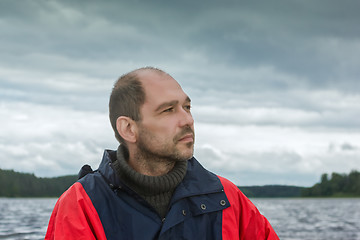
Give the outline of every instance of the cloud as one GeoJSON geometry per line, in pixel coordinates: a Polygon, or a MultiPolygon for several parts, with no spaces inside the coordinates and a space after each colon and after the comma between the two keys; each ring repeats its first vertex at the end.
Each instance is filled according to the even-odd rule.
{"type": "Polygon", "coordinates": [[[258,184],[269,184],[268,179],[273,179],[270,183],[299,185],[306,186],[312,185],[322,173],[338,171],[343,172],[348,172],[357,168],[357,163],[360,158],[359,151],[344,151],[344,142],[358,142],[360,139],[360,134],[348,134],[347,130],[341,131],[338,129],[332,130],[326,129],[306,129],[294,127],[253,125],[209,124],[196,122],[196,128],[197,137],[196,140],[195,156],[199,159],[204,166],[214,172],[227,176],[235,182],[242,185],[247,185],[254,181],[258,184]],[[266,178],[256,178],[266,174],[266,178]]]}
{"type": "Polygon", "coordinates": [[[204,99],[200,98],[199,104],[194,106],[193,114],[198,121],[208,123],[234,124],[247,125],[257,124],[261,125],[298,126],[309,128],[322,128],[359,129],[360,126],[356,116],[360,110],[358,103],[360,100],[360,95],[350,95],[336,91],[315,91],[291,90],[289,91],[280,93],[276,91],[264,93],[241,93],[237,94],[232,92],[217,92],[204,94],[204,99]]]}
{"type": "Polygon", "coordinates": [[[357,147],[352,145],[348,143],[344,143],[341,145],[341,149],[344,151],[350,151],[357,150],[357,147]]]}
{"type": "Polygon", "coordinates": [[[259,3],[252,1],[230,1],[226,4],[211,0],[205,4],[195,1],[170,2],[163,0],[152,2],[139,0],[130,2],[114,1],[99,2],[91,0],[84,4],[74,1],[0,1],[0,28],[2,35],[0,42],[0,123],[2,127],[0,143],[1,167],[34,172],[42,176],[75,173],[84,162],[97,166],[103,148],[117,148],[107,116],[108,97],[114,82],[119,76],[138,67],[153,66],[162,68],[178,80],[192,100],[197,133],[196,154],[204,165],[243,184],[289,183],[311,185],[325,171],[346,171],[357,167],[360,156],[358,143],[359,139],[360,85],[358,80],[360,55],[358,2],[317,1],[310,4],[302,1],[276,1],[259,3]]]}
{"type": "Polygon", "coordinates": [[[88,163],[97,166],[100,160],[103,149],[111,147],[115,148],[117,144],[114,137],[106,114],[100,112],[82,111],[61,107],[41,105],[30,103],[2,103],[0,110],[1,121],[0,123],[3,127],[1,134],[0,149],[2,162],[1,167],[8,169],[15,169],[27,172],[33,172],[41,176],[56,176],[66,174],[72,174],[76,173],[82,164],[88,163]]]}

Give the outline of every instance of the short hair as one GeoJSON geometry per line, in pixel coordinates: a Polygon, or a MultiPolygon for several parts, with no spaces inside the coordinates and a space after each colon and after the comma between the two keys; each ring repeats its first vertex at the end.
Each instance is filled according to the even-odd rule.
{"type": "Polygon", "coordinates": [[[145,100],[145,92],[138,75],[138,72],[142,70],[150,70],[155,71],[159,73],[166,73],[159,69],[152,67],[143,67],[135,70],[121,76],[115,83],[110,96],[109,105],[109,116],[111,124],[115,134],[116,139],[121,143],[126,145],[124,140],[117,131],[116,124],[117,119],[121,116],[125,116],[130,118],[136,121],[141,121],[140,107],[144,104],[145,100]]]}

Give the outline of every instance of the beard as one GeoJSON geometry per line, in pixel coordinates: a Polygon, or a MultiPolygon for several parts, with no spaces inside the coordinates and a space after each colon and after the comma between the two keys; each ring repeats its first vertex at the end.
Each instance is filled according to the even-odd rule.
{"type": "Polygon", "coordinates": [[[138,148],[137,157],[146,160],[152,160],[164,162],[170,162],[185,161],[189,159],[193,156],[194,142],[195,141],[186,143],[183,151],[178,144],[180,139],[185,135],[190,133],[194,135],[194,130],[190,127],[185,127],[172,139],[164,140],[158,139],[155,135],[143,128],[140,128],[138,142],[137,146],[138,148]]]}

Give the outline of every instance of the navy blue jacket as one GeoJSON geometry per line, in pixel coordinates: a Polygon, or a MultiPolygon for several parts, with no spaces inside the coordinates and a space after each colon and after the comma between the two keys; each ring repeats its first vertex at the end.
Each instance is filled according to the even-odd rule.
{"type": "Polygon", "coordinates": [[[237,187],[227,180],[212,173],[203,168],[195,158],[189,159],[187,172],[183,180],[177,187],[170,202],[168,212],[165,218],[161,219],[157,212],[143,199],[136,193],[123,184],[116,175],[111,165],[116,158],[116,152],[108,150],[104,153],[103,159],[97,171],[86,175],[66,191],[59,199],[52,214],[45,239],[88,239],[252,239],[279,239],[269,223],[259,212],[256,208],[240,191],[237,187]]]}

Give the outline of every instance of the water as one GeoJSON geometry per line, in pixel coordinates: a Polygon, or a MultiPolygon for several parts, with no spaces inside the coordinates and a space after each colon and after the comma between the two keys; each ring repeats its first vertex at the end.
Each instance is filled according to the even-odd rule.
{"type": "MultiPolygon", "coordinates": [[[[251,199],[259,209],[268,219],[279,236],[283,240],[360,240],[360,199],[251,199]]],[[[0,198],[0,239],[12,240],[39,239],[43,239],[45,234],[50,215],[56,201],[54,198],[46,199],[18,199],[0,198]]]]}
{"type": "Polygon", "coordinates": [[[337,199],[251,199],[258,208],[268,219],[280,238],[286,240],[360,240],[360,199],[346,199],[341,198],[337,199]]]}
{"type": "Polygon", "coordinates": [[[43,239],[46,231],[48,222],[53,208],[55,204],[57,199],[51,198],[47,199],[31,198],[22,198],[16,199],[4,198],[0,198],[0,239],[13,240],[28,240],[43,239]]]}

